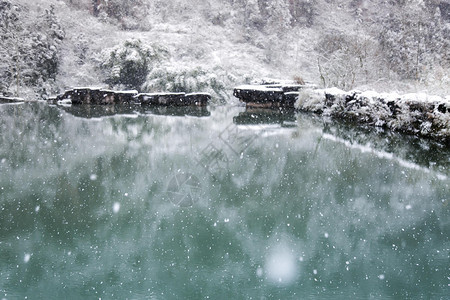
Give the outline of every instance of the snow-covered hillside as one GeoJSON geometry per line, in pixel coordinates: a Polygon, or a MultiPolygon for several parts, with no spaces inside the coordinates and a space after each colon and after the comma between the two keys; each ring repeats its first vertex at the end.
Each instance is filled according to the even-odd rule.
{"type": "Polygon", "coordinates": [[[156,1],[50,0],[33,1],[21,0],[0,0],[2,46],[0,62],[0,93],[30,97],[45,97],[70,87],[91,85],[115,88],[135,88],[145,91],[187,91],[196,90],[212,93],[216,101],[234,101],[230,93],[233,86],[264,77],[304,80],[326,87],[338,87],[344,89],[374,89],[380,92],[395,91],[402,93],[423,92],[444,96],[450,93],[449,62],[450,2],[446,0],[410,0],[398,2],[363,0],[217,0],[199,1],[177,0],[156,1]],[[123,80],[139,72],[143,73],[138,81],[123,80]],[[37,63],[33,63],[34,53],[45,54],[37,63]],[[37,38],[40,51],[33,46],[37,38]],[[32,72],[31,80],[24,75],[32,72]]]}

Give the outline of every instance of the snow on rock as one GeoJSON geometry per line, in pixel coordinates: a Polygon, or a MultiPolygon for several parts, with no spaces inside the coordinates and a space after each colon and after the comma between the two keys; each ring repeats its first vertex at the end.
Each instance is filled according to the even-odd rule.
{"type": "Polygon", "coordinates": [[[25,100],[23,98],[13,97],[0,96],[0,103],[16,103],[25,102],[25,100]]]}
{"type": "Polygon", "coordinates": [[[72,100],[70,99],[63,99],[61,100],[57,100],[57,104],[63,106],[67,105],[70,106],[72,105],[72,100]]]}
{"type": "Polygon", "coordinates": [[[433,96],[422,93],[400,95],[396,93],[379,93],[371,91],[364,92],[356,91],[346,92],[336,88],[328,89],[304,89],[300,91],[296,104],[296,108],[303,111],[308,111],[318,113],[328,117],[339,118],[356,122],[374,125],[378,127],[388,128],[394,130],[429,137],[433,137],[443,139],[448,142],[450,138],[450,97],[443,98],[438,96],[433,96]]]}
{"type": "Polygon", "coordinates": [[[294,84],[288,84],[281,82],[277,83],[275,83],[260,85],[242,85],[234,88],[233,95],[241,101],[245,103],[247,107],[278,107],[293,108],[300,91],[306,85],[294,84]]]}
{"type": "Polygon", "coordinates": [[[169,93],[165,92],[159,93],[139,93],[135,90],[127,91],[115,91],[98,88],[80,87],[66,91],[63,95],[58,95],[55,99],[51,99],[51,101],[57,100],[57,104],[61,105],[78,104],[100,104],[104,105],[113,104],[128,104],[133,103],[172,106],[206,106],[211,99],[211,95],[208,93],[191,93],[187,94],[183,93],[169,93]]]}
{"type": "Polygon", "coordinates": [[[191,93],[187,94],[183,93],[169,93],[142,93],[135,96],[136,101],[144,105],[152,105],[175,106],[206,106],[211,99],[211,95],[208,93],[191,93]]]}

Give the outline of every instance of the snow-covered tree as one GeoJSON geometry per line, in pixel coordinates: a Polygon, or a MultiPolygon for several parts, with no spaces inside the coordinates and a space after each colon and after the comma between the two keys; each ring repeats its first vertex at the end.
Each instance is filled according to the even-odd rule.
{"type": "Polygon", "coordinates": [[[0,3],[0,15],[2,16],[0,21],[2,46],[1,48],[0,67],[2,71],[0,75],[0,89],[18,94],[20,89],[25,86],[32,87],[37,87],[36,91],[40,94],[47,94],[49,92],[41,89],[45,82],[54,80],[58,71],[59,63],[59,52],[61,43],[65,36],[64,31],[55,15],[54,6],[48,9],[35,20],[28,20],[25,23],[26,13],[22,6],[14,5],[9,1],[3,0],[0,3]]]}
{"type": "Polygon", "coordinates": [[[2,46],[0,48],[0,93],[4,93],[7,91],[13,80],[15,77],[17,86],[20,80],[20,77],[18,73],[19,67],[19,34],[23,29],[19,21],[19,16],[21,9],[17,6],[13,6],[9,1],[1,0],[0,3],[0,28],[1,42],[2,46]]]}
{"type": "Polygon", "coordinates": [[[140,89],[142,84],[144,83],[149,72],[152,68],[152,64],[167,55],[167,51],[165,49],[154,46],[146,45],[139,40],[127,40],[122,44],[112,48],[104,50],[101,56],[100,66],[106,77],[106,82],[112,86],[122,86],[127,88],[140,89]]]}
{"type": "Polygon", "coordinates": [[[212,94],[213,98],[223,101],[227,98],[226,91],[226,84],[214,73],[222,71],[221,70],[209,71],[209,72],[199,67],[197,68],[176,67],[174,66],[170,67],[163,65],[152,70],[148,75],[147,80],[143,86],[143,90],[147,92],[183,92],[187,93],[196,92],[207,92],[212,94]]]}
{"type": "Polygon", "coordinates": [[[411,0],[403,5],[392,6],[392,12],[385,21],[379,36],[380,43],[389,63],[389,67],[401,76],[402,78],[420,80],[437,60],[448,68],[450,65],[450,24],[442,24],[440,14],[438,10],[433,12],[429,11],[423,1],[415,1],[411,0]]]}
{"type": "Polygon", "coordinates": [[[292,17],[292,23],[295,24],[305,25],[309,27],[313,25],[315,17],[317,13],[316,10],[317,10],[316,5],[317,5],[316,0],[289,0],[289,10],[292,17]]]}
{"type": "Polygon", "coordinates": [[[360,34],[349,34],[336,32],[324,35],[316,46],[316,50],[319,54],[317,64],[319,70],[321,83],[327,87],[333,86],[348,90],[356,86],[383,79],[388,76],[385,69],[382,55],[377,41],[369,36],[360,34]]]}
{"type": "Polygon", "coordinates": [[[267,16],[267,22],[268,32],[281,33],[289,29],[292,22],[292,18],[291,13],[289,9],[289,4],[284,0],[275,0],[271,1],[264,1],[263,5],[265,12],[267,16]]]}

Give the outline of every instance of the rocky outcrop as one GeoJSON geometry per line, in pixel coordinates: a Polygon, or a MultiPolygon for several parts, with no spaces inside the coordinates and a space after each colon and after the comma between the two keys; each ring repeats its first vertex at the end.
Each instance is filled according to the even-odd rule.
{"type": "Polygon", "coordinates": [[[242,102],[246,103],[246,107],[259,107],[272,108],[276,107],[293,108],[298,96],[298,91],[304,87],[303,85],[283,85],[245,85],[234,88],[233,95],[242,102]]]}
{"type": "Polygon", "coordinates": [[[143,93],[136,96],[137,101],[143,105],[150,105],[173,106],[206,106],[211,98],[210,94],[206,93],[192,93],[188,94],[182,93],[143,93]]]}
{"type": "Polygon", "coordinates": [[[62,94],[51,100],[55,100],[62,104],[72,104],[76,105],[81,104],[96,104],[100,105],[123,104],[135,103],[143,105],[179,106],[206,106],[211,98],[210,94],[206,93],[192,93],[188,94],[182,93],[139,93],[136,91],[115,91],[98,88],[79,87],[69,90],[62,94]]]}
{"type": "Polygon", "coordinates": [[[107,90],[98,88],[79,87],[81,88],[75,88],[67,91],[63,94],[56,97],[56,100],[61,101],[66,100],[70,100],[71,104],[99,104],[103,105],[110,104],[117,104],[130,103],[134,101],[134,97],[139,93],[136,91],[117,91],[107,90]]]}

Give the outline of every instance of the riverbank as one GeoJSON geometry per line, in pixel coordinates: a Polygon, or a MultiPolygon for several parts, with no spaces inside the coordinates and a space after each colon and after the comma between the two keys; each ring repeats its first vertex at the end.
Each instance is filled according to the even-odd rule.
{"type": "Polygon", "coordinates": [[[335,88],[328,89],[304,89],[300,91],[295,107],[300,111],[313,112],[328,117],[346,120],[353,122],[374,126],[379,128],[392,130],[420,136],[439,139],[445,142],[445,144],[450,144],[450,96],[445,97],[435,96],[419,93],[406,94],[402,95],[395,93],[379,93],[371,91],[362,92],[360,91],[352,91],[348,92],[335,88]]]}

